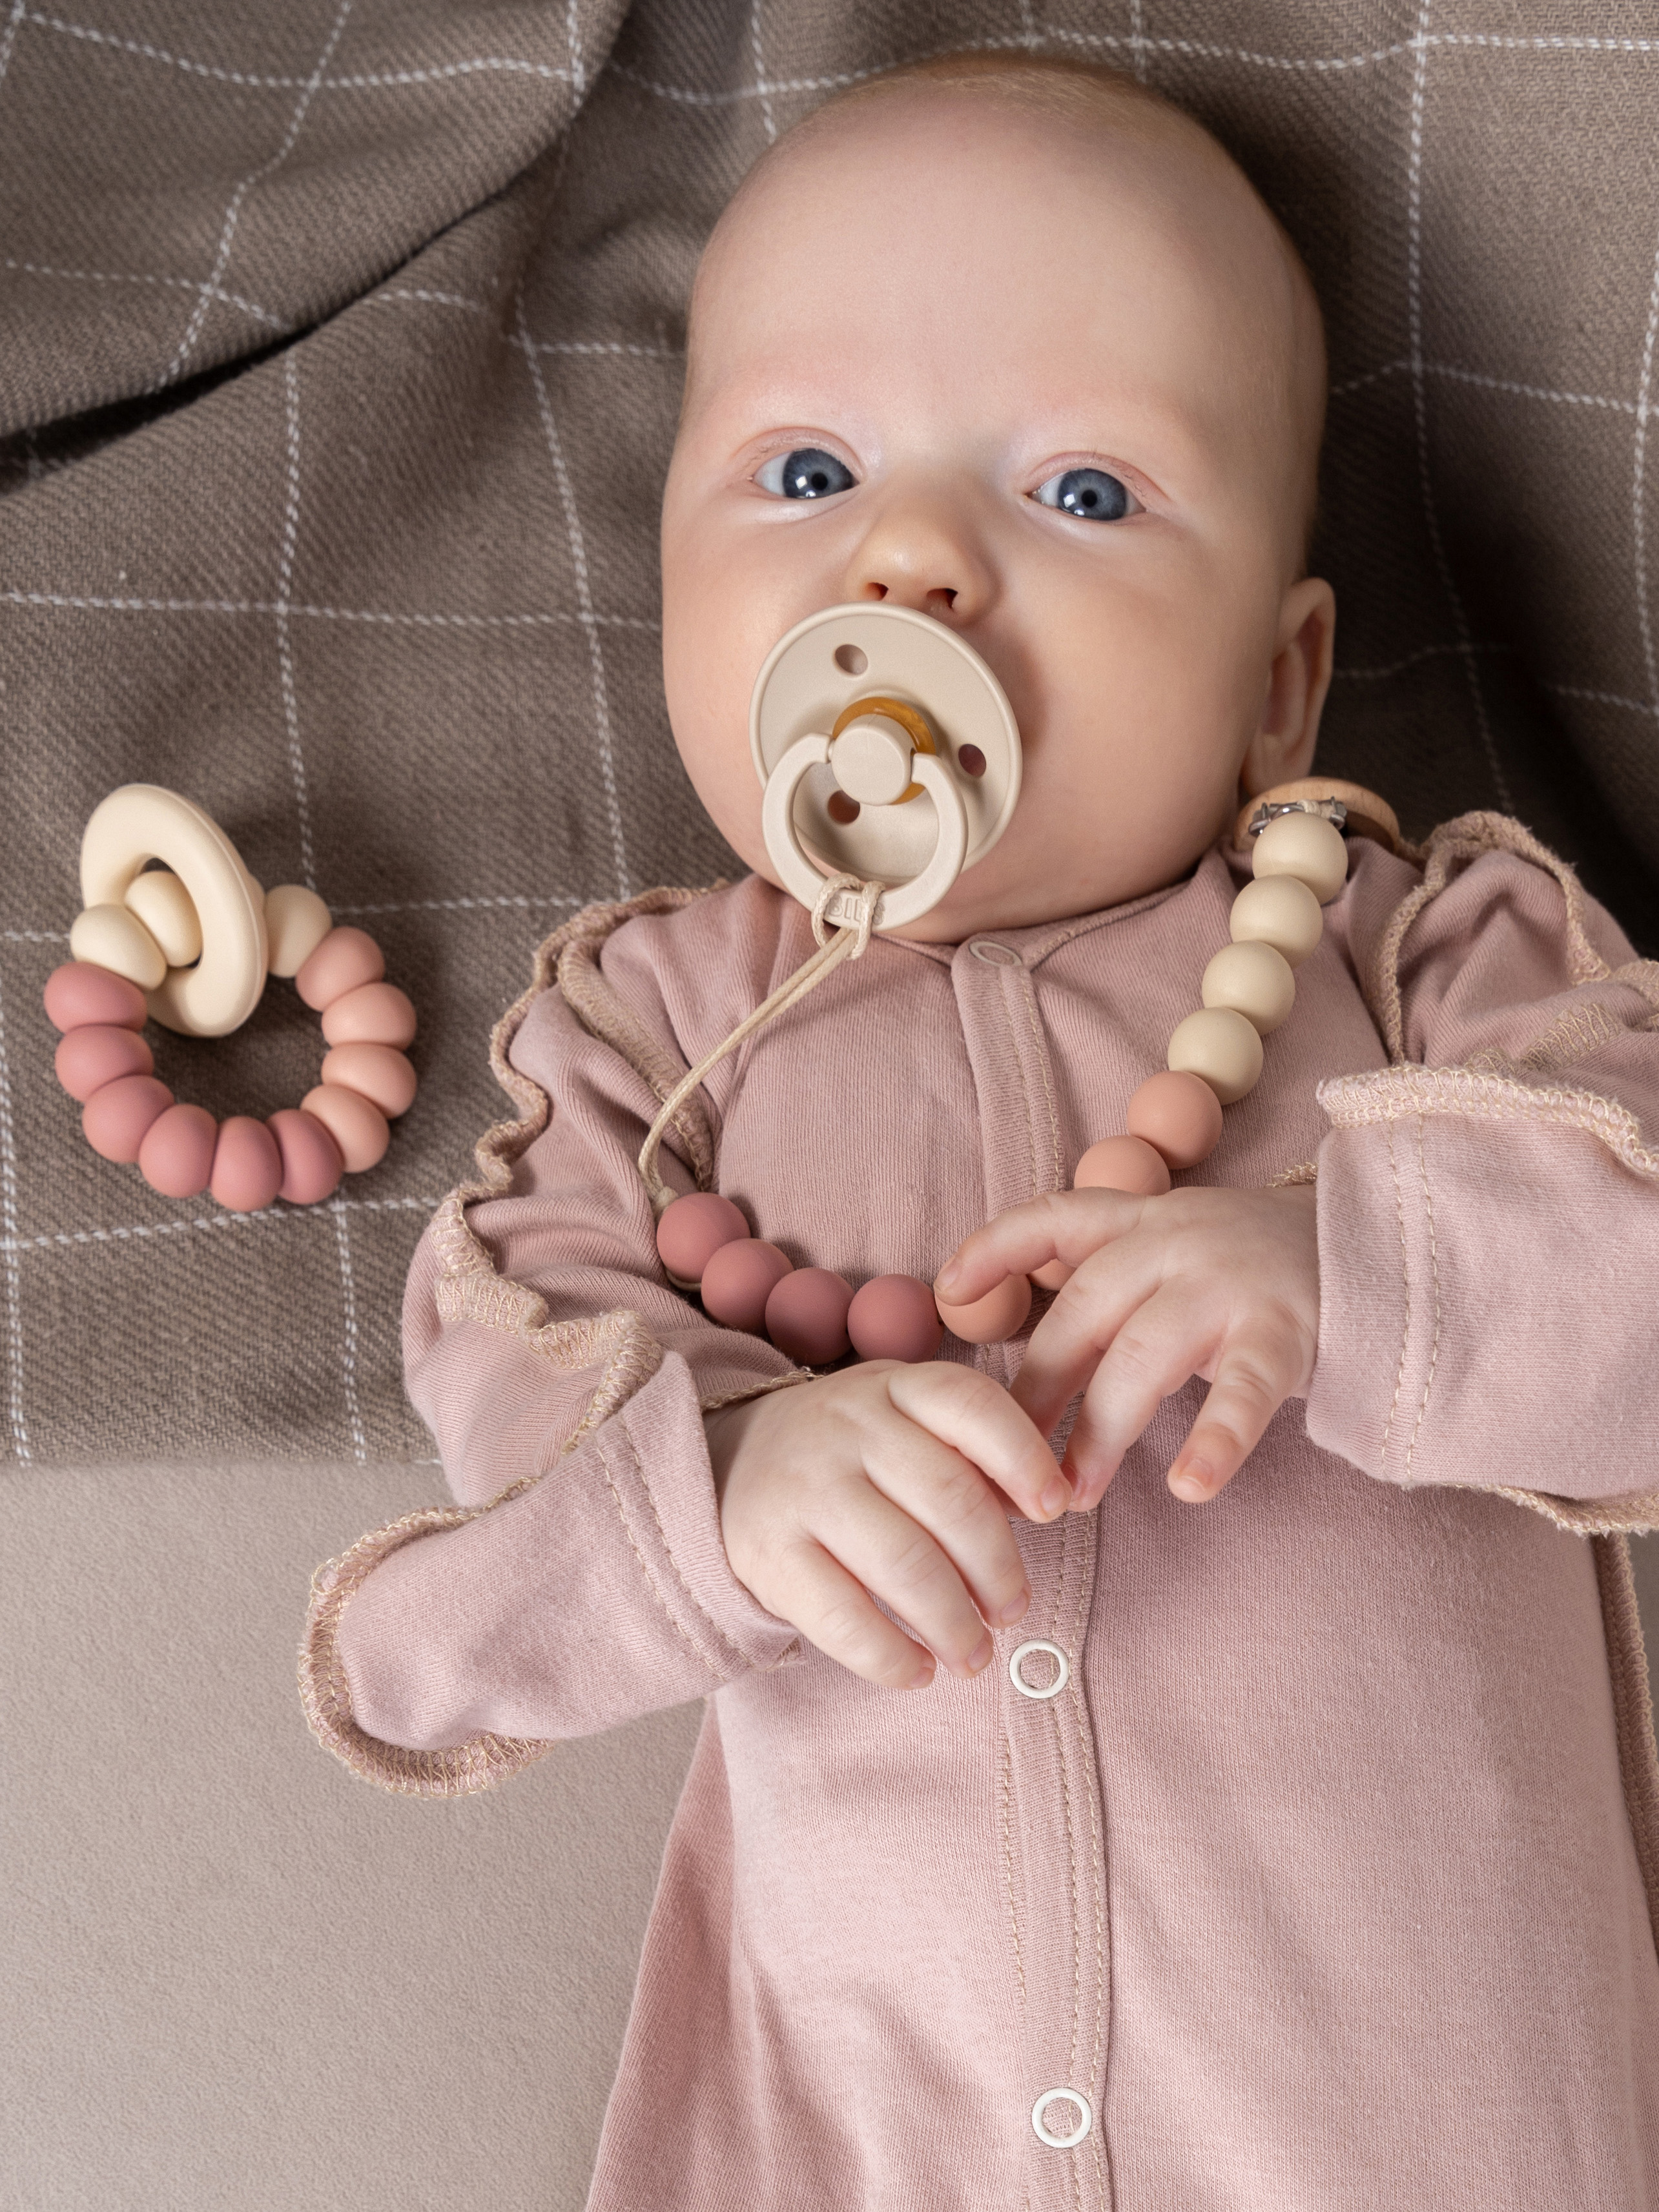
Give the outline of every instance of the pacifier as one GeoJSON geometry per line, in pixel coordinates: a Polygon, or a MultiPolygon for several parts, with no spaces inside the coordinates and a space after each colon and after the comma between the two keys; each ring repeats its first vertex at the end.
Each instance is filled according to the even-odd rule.
{"type": "Polygon", "coordinates": [[[768,851],[785,889],[832,923],[851,927],[860,921],[860,892],[845,887],[824,901],[827,885],[839,876],[880,886],[872,927],[886,931],[914,922],[940,902],[961,873],[988,853],[1005,830],[1019,796],[1023,759],[1018,726],[1003,688],[983,659],[944,623],[910,609],[876,601],[829,607],[797,624],[770,651],[754,686],[750,716],[751,755],[764,790],[763,826],[768,851]]]}

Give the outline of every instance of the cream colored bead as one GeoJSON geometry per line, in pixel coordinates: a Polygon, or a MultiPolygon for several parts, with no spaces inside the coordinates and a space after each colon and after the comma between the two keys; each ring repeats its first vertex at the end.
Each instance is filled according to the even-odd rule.
{"type": "Polygon", "coordinates": [[[137,876],[125,891],[124,903],[141,921],[156,942],[169,969],[188,967],[200,958],[203,947],[201,927],[195,906],[182,880],[169,869],[149,869],[137,876]]]}
{"type": "Polygon", "coordinates": [[[333,927],[330,911],[318,894],[302,886],[289,884],[275,887],[263,896],[269,944],[270,973],[284,979],[294,977],[333,927]]]}
{"type": "Polygon", "coordinates": [[[1259,940],[1231,944],[1215,955],[1206,967],[1202,979],[1201,999],[1206,1008],[1231,1008],[1244,1015],[1262,1036],[1273,1032],[1288,1018],[1295,1000],[1295,979],[1288,963],[1274,947],[1259,940]]]}
{"type": "Polygon", "coordinates": [[[1258,879],[1286,875],[1306,883],[1322,906],[1336,897],[1347,879],[1347,843],[1334,823],[1317,815],[1298,812],[1279,816],[1269,822],[1255,841],[1254,872],[1258,879]]]}
{"type": "Polygon", "coordinates": [[[1263,942],[1277,950],[1293,969],[1316,949],[1322,933],[1322,913],[1315,894],[1296,877],[1264,877],[1244,886],[1236,898],[1231,912],[1230,930],[1234,942],[1263,942]]]}
{"type": "Polygon", "coordinates": [[[168,964],[159,945],[138,917],[122,904],[101,903],[83,909],[70,928],[70,945],[73,958],[106,968],[148,991],[159,987],[166,975],[168,964]]]}
{"type": "Polygon", "coordinates": [[[1224,1106],[1246,1096],[1259,1079],[1264,1061],[1260,1033],[1243,1015],[1230,1008],[1209,1008],[1189,1015],[1177,1026],[1170,1041],[1166,1063],[1173,1072],[1196,1073],[1213,1089],[1224,1106]]]}

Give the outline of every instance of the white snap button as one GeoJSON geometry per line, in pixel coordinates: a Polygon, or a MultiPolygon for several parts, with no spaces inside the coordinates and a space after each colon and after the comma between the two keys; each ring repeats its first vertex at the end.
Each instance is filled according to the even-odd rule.
{"type": "Polygon", "coordinates": [[[1008,1669],[1012,1683],[1022,1694],[1032,1699],[1045,1700],[1054,1697],[1066,1686],[1070,1673],[1069,1661],[1065,1652],[1055,1644],[1045,1640],[1035,1639],[1023,1643],[1011,1655],[1008,1669]],[[1042,1686],[1034,1686],[1024,1679],[1022,1668],[1026,1657],[1036,1652],[1050,1655],[1056,1663],[1056,1672],[1052,1681],[1042,1686]]]}
{"type": "Polygon", "coordinates": [[[975,939],[968,947],[973,956],[986,964],[1008,966],[1022,964],[1021,956],[1013,949],[994,940],[975,939]]]}
{"type": "Polygon", "coordinates": [[[1087,2098],[1070,2087],[1054,2087],[1040,2094],[1031,2110],[1031,2124],[1039,2139],[1048,2147],[1067,2150],[1081,2143],[1089,2135],[1092,2124],[1092,2108],[1087,2098]],[[1045,2110],[1056,2103],[1073,2107],[1079,2118],[1071,2132],[1062,2135],[1050,2130],[1044,2119],[1045,2110]]]}

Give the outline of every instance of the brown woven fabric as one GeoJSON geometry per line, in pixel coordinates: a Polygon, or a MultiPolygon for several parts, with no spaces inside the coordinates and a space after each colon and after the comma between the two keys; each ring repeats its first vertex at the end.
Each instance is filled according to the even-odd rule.
{"type": "MultiPolygon", "coordinates": [[[[1306,253],[1329,314],[1334,393],[1318,563],[1337,585],[1342,625],[1323,761],[1389,795],[1411,836],[1471,807],[1514,811],[1571,860],[1650,951],[1659,944],[1659,612],[1650,411],[1659,319],[1659,32],[1644,0],[1081,0],[839,4],[839,0],[295,1],[231,11],[195,0],[100,0],[59,17],[17,2],[0,14],[0,657],[10,849],[0,897],[0,1437],[14,1459],[427,1454],[398,1378],[396,1314],[412,1242],[497,1109],[485,1042],[547,930],[587,903],[732,871],[674,759],[657,668],[656,506],[678,400],[684,301],[702,239],[748,162],[830,88],[894,61],[971,43],[1101,58],[1139,69],[1215,128],[1255,175],[1306,253]],[[421,1094],[385,1163],[330,1207],[231,1219],[206,1201],[168,1202],[88,1152],[52,1077],[39,987],[66,949],[81,826],[109,787],[135,779],[183,789],[222,818],[261,881],[313,880],[338,914],[374,929],[421,1011],[421,1094]]],[[[163,1040],[159,1072],[220,1113],[293,1103],[315,1078],[315,1023],[276,985],[245,1031],[215,1046],[163,1040]]]]}

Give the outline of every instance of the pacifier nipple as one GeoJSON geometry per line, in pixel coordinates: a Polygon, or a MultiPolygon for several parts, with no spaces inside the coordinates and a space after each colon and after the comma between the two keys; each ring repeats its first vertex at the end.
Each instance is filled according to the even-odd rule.
{"type": "MultiPolygon", "coordinates": [[[[892,930],[925,915],[1000,836],[1018,796],[1022,761],[1018,728],[1003,689],[982,659],[943,623],[908,609],[871,602],[828,609],[793,629],[770,653],[755,686],[750,711],[751,754],[764,788],[763,823],[769,855],[785,887],[812,911],[822,903],[827,883],[842,876],[881,887],[874,927],[892,930]]],[[[845,924],[851,919],[850,893],[837,891],[829,902],[830,919],[845,924]]]]}

